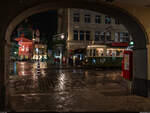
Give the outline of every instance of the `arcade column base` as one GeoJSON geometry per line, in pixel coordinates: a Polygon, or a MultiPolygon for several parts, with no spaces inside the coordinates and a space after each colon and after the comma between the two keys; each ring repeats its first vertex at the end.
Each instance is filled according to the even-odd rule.
{"type": "Polygon", "coordinates": [[[0,111],[5,111],[5,103],[6,91],[6,87],[4,85],[0,84],[0,111]]]}
{"type": "Polygon", "coordinates": [[[144,79],[140,79],[136,78],[133,80],[133,84],[132,89],[133,94],[145,97],[150,97],[150,80],[144,79]]]}

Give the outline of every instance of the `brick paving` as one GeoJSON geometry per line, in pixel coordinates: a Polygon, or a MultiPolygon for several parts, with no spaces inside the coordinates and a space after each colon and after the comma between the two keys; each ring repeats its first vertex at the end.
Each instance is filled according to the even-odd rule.
{"type": "Polygon", "coordinates": [[[109,111],[117,112],[140,111],[150,111],[150,99],[138,96],[132,95],[127,87],[126,81],[122,78],[121,74],[121,70],[95,70],[73,69],[55,69],[51,70],[45,70],[45,74],[42,75],[43,72],[41,70],[41,75],[37,75],[15,76],[10,76],[10,81],[11,101],[11,105],[13,110],[19,112],[35,112],[39,111],[44,112],[48,111],[61,112],[87,112],[85,111],[93,112],[100,111],[100,112],[104,111],[108,112],[109,111]]]}

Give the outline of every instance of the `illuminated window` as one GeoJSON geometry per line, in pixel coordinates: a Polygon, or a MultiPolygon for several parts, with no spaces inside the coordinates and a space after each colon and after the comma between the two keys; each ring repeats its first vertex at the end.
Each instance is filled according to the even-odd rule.
{"type": "Polygon", "coordinates": [[[112,56],[112,49],[107,49],[107,56],[112,56]]]}
{"type": "Polygon", "coordinates": [[[105,51],[101,48],[99,48],[97,49],[98,53],[98,56],[103,56],[105,54],[103,52],[105,51]]]}

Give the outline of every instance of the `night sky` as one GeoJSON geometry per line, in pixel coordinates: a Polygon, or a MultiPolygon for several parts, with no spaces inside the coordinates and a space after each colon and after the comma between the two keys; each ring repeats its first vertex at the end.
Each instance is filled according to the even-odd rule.
{"type": "Polygon", "coordinates": [[[50,11],[41,13],[34,15],[33,15],[27,19],[33,24],[33,28],[38,28],[40,32],[41,36],[40,38],[44,38],[44,40],[47,40],[48,49],[51,49],[53,45],[52,40],[52,36],[56,34],[57,32],[57,10],[52,10],[54,11],[50,11]]]}
{"type": "Polygon", "coordinates": [[[37,28],[39,29],[41,34],[51,34],[49,35],[56,34],[57,32],[57,12],[58,11],[55,10],[51,11],[45,12],[30,16],[28,19],[28,21],[29,21],[33,24],[33,28],[37,28]]]}
{"type": "MultiPolygon", "coordinates": [[[[33,28],[34,29],[39,29],[40,33],[40,40],[46,40],[47,42],[48,48],[51,48],[52,46],[52,36],[57,34],[57,10],[54,10],[46,12],[36,14],[29,17],[25,20],[21,22],[18,26],[20,25],[24,25],[22,24],[29,26],[27,25],[31,25],[33,28]]],[[[17,26],[16,29],[14,31],[12,38],[12,40],[18,36],[17,33],[17,26]]]]}

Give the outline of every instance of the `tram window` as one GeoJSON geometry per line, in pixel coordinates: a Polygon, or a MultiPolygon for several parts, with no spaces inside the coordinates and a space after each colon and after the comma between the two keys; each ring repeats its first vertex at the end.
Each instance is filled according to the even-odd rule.
{"type": "Polygon", "coordinates": [[[93,55],[94,57],[96,54],[96,50],[94,48],[93,55]]]}
{"type": "Polygon", "coordinates": [[[92,50],[90,48],[90,56],[92,56],[92,50]]]}
{"type": "Polygon", "coordinates": [[[120,54],[121,58],[123,55],[123,51],[121,49],[120,54]]]}
{"type": "Polygon", "coordinates": [[[112,51],[112,56],[115,56],[115,51],[112,51]]]}
{"type": "Polygon", "coordinates": [[[119,57],[120,53],[117,49],[116,54],[117,57],[118,55],[119,57]]]}
{"type": "Polygon", "coordinates": [[[107,56],[112,56],[112,50],[107,50],[107,56]]]}

